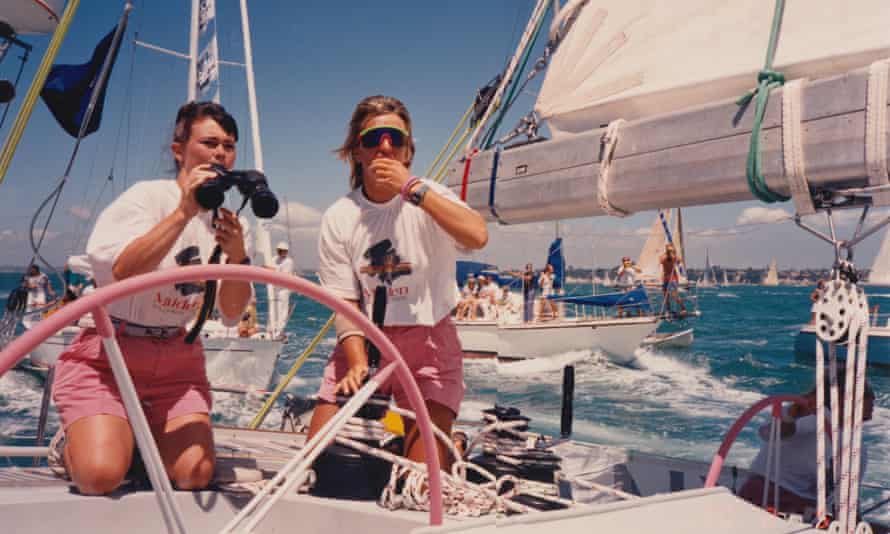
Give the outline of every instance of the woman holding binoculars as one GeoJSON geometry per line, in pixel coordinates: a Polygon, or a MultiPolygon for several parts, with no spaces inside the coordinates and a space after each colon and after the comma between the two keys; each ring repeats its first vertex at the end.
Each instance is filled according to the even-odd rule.
{"type": "MultiPolygon", "coordinates": [[[[236,158],[237,124],[221,105],[209,102],[191,102],[179,108],[171,148],[177,171],[175,179],[136,182],[101,213],[87,243],[87,253],[98,287],[137,275],[181,265],[206,263],[216,245],[220,247],[227,263],[249,263],[244,224],[232,211],[219,207],[217,216],[201,207],[194,195],[201,184],[219,175],[213,164],[231,170],[236,158]]],[[[179,490],[203,489],[212,479],[214,468],[214,450],[209,414],[212,402],[200,340],[192,344],[185,341],[185,325],[192,321],[203,303],[204,283],[188,283],[156,289],[112,303],[107,307],[117,331],[117,338],[170,479],[179,490]]],[[[107,494],[119,486],[129,470],[134,454],[134,438],[99,335],[94,328],[85,328],[58,359],[53,396],[62,418],[63,429],[54,439],[53,450],[82,494],[107,494]]],[[[254,292],[249,282],[222,280],[215,303],[225,325],[236,326],[254,292]]]]}

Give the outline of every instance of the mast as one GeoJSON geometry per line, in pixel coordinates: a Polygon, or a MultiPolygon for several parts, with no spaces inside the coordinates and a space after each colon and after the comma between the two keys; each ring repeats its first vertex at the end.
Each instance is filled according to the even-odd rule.
{"type": "Polygon", "coordinates": [[[254,153],[254,165],[257,170],[263,171],[264,166],[262,149],[259,132],[259,122],[256,101],[255,81],[253,67],[251,39],[248,14],[246,0],[240,0],[243,40],[245,59],[245,69],[247,82],[249,110],[251,125],[251,130],[254,153]]]}
{"type": "Polygon", "coordinates": [[[192,0],[190,34],[188,84],[188,102],[196,101],[197,93],[197,67],[198,45],[199,19],[199,6],[200,0],[192,0]]]}

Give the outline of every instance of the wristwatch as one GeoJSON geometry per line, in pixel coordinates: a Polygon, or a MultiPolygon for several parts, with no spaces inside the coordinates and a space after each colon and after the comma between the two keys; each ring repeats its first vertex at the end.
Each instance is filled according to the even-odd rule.
{"type": "Polygon", "coordinates": [[[429,189],[429,184],[423,183],[418,187],[417,187],[410,193],[408,198],[409,202],[419,207],[422,202],[425,195],[429,189]]]}

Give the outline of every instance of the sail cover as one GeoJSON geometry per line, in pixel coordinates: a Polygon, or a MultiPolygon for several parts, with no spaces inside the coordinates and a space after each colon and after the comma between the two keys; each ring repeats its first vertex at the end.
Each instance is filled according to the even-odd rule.
{"type": "MultiPolygon", "coordinates": [[[[631,120],[740,96],[756,85],[757,72],[763,67],[773,15],[773,2],[725,0],[625,0],[621,1],[589,0],[553,57],[534,109],[546,120],[554,138],[599,128],[617,118],[631,120]]],[[[817,78],[845,72],[890,56],[890,33],[886,27],[890,16],[890,0],[858,0],[852,3],[835,0],[788,0],[786,5],[773,69],[783,72],[788,80],[802,77],[817,78]]]]}
{"type": "Polygon", "coordinates": [[[575,296],[561,297],[550,297],[551,300],[575,304],[588,305],[603,307],[615,307],[615,306],[640,308],[645,312],[649,312],[649,301],[645,290],[639,286],[630,291],[610,293],[598,295],[575,296]]]}

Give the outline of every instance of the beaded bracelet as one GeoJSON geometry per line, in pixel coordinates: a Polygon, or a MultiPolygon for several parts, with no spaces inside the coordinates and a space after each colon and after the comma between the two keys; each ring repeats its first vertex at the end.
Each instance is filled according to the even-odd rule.
{"type": "Polygon", "coordinates": [[[408,201],[409,191],[412,186],[421,181],[417,176],[412,176],[409,180],[405,182],[401,188],[400,193],[403,200],[408,201]]]}

